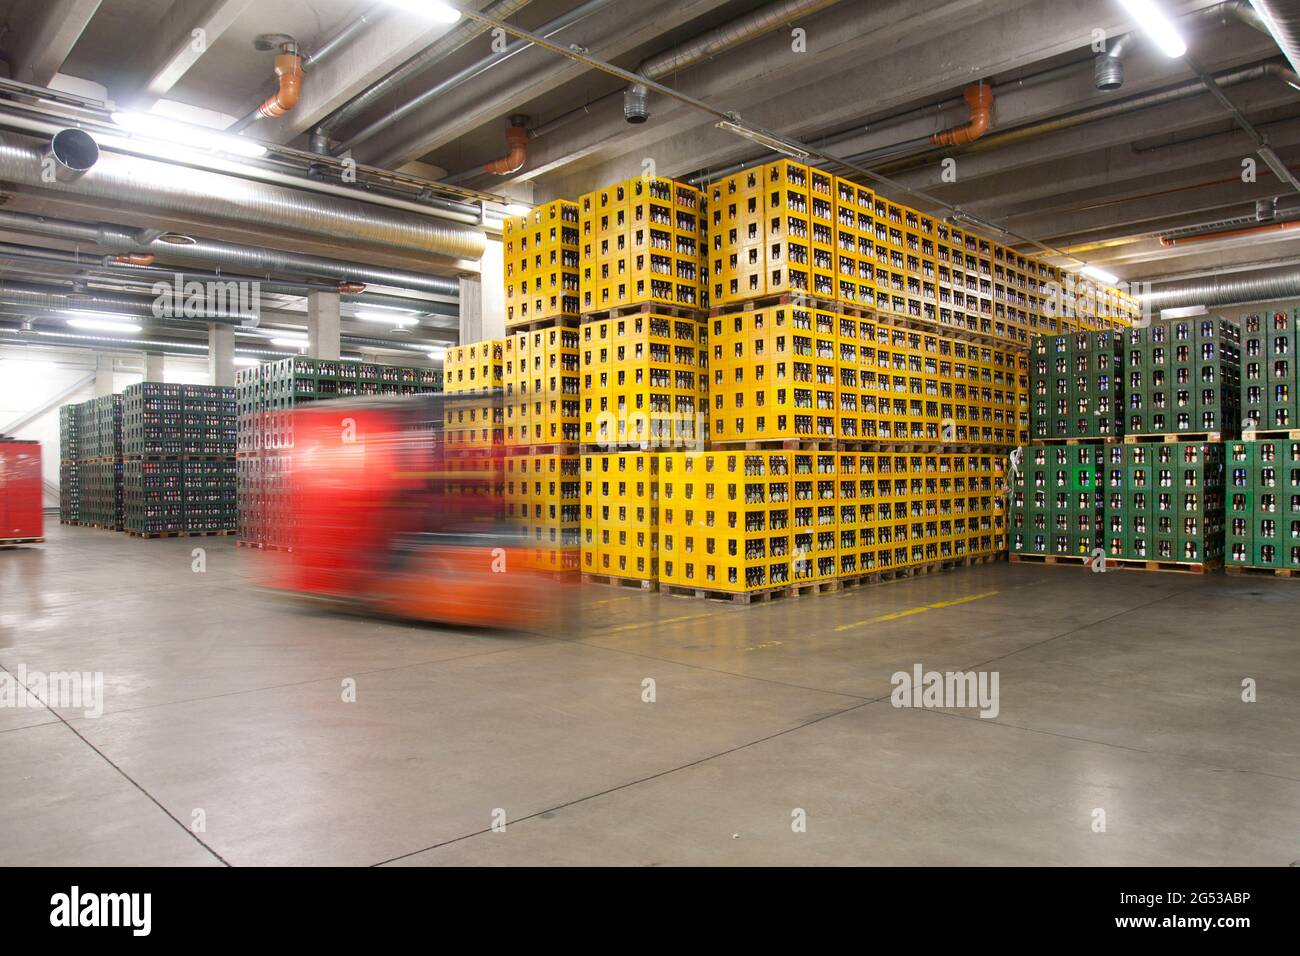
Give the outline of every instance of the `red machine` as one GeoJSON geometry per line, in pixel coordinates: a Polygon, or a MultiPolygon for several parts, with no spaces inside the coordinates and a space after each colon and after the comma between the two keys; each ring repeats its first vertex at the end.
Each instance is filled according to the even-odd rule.
{"type": "Polygon", "coordinates": [[[294,442],[280,539],[292,542],[291,550],[281,556],[273,585],[295,593],[348,601],[383,614],[424,620],[524,630],[546,630],[553,601],[546,581],[529,568],[524,542],[508,525],[503,505],[500,449],[471,450],[448,447],[443,430],[455,398],[428,397],[321,402],[293,411],[294,442]]]}
{"type": "Polygon", "coordinates": [[[43,496],[40,446],[38,442],[0,438],[0,545],[43,542],[43,496]]]}

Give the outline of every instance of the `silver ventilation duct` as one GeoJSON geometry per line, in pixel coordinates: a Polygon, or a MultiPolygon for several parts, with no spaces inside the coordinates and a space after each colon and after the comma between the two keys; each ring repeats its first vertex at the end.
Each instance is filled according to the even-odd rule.
{"type": "Polygon", "coordinates": [[[251,274],[293,274],[387,286],[451,297],[459,297],[459,283],[455,280],[406,271],[367,266],[309,255],[302,255],[274,249],[197,238],[189,245],[178,245],[141,235],[138,231],[110,224],[90,224],[0,210],[0,227],[24,233],[102,246],[117,252],[148,252],[168,260],[251,274]]]}
{"type": "MultiPolygon", "coordinates": [[[[74,291],[55,286],[45,286],[24,282],[0,281],[0,307],[52,312],[56,313],[72,311],[99,312],[146,318],[182,318],[157,314],[153,306],[154,300],[149,297],[91,289],[84,291],[74,291]]],[[[256,313],[236,309],[215,311],[206,306],[200,315],[188,316],[197,322],[238,325],[245,321],[252,322],[259,321],[256,313]]]]}
{"type": "Polygon", "coordinates": [[[1141,303],[1153,311],[1197,305],[1209,307],[1242,304],[1300,296],[1300,269],[1290,268],[1264,273],[1225,274],[1168,284],[1139,297],[1141,303]]]}
{"type": "MultiPolygon", "coordinates": [[[[634,71],[650,80],[657,80],[763,35],[793,20],[833,5],[838,0],[778,0],[759,9],[643,61],[634,71]]],[[[648,89],[642,84],[633,84],[624,91],[624,114],[627,121],[634,124],[644,123],[649,118],[648,89]]]]}
{"type": "Polygon", "coordinates": [[[1293,70],[1300,72],[1300,3],[1295,0],[1250,0],[1251,5],[1263,21],[1266,28],[1290,63],[1293,70]]]}
{"type": "Polygon", "coordinates": [[[48,182],[43,173],[43,146],[14,141],[0,144],[0,181],[69,193],[142,210],[249,225],[264,229],[286,229],[337,241],[342,240],[459,259],[480,260],[486,245],[484,233],[479,229],[444,220],[402,213],[353,200],[328,198],[289,188],[156,161],[108,153],[73,182],[48,182]]]}

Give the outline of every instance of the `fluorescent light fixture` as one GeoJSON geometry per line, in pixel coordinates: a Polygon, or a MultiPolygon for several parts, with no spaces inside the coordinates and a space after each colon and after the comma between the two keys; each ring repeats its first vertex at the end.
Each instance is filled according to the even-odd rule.
{"type": "Polygon", "coordinates": [[[307,347],[308,342],[305,337],[300,339],[296,338],[278,337],[270,339],[271,344],[283,348],[297,348],[299,349],[307,347]]]}
{"type": "Polygon", "coordinates": [[[398,326],[416,325],[419,320],[412,315],[395,310],[391,311],[372,311],[369,310],[355,313],[350,317],[363,321],[382,323],[398,326]]]}
{"type": "Polygon", "coordinates": [[[461,18],[461,12],[448,4],[437,0],[388,0],[389,4],[404,10],[424,17],[439,23],[453,24],[461,18]]]}
{"type": "Polygon", "coordinates": [[[1114,286],[1119,280],[1117,276],[1097,267],[1089,265],[1084,267],[1080,270],[1081,274],[1104,284],[1114,286]]]}
{"type": "Polygon", "coordinates": [[[188,124],[181,123],[151,114],[122,111],[115,111],[112,115],[113,123],[134,134],[182,150],[202,149],[251,158],[261,157],[267,153],[266,147],[252,140],[188,124]]]}
{"type": "Polygon", "coordinates": [[[1208,310],[1205,305],[1193,305],[1195,306],[1180,307],[1160,310],[1160,319],[1172,319],[1183,318],[1207,314],[1208,310]]]}
{"type": "Polygon", "coordinates": [[[1186,44],[1176,28],[1153,0],[1120,0],[1121,4],[1137,23],[1139,27],[1165,55],[1171,58],[1182,57],[1187,51],[1186,44]]]}
{"type": "Polygon", "coordinates": [[[142,330],[142,326],[134,322],[101,318],[69,318],[66,323],[71,327],[81,330],[111,332],[125,334],[139,334],[142,330]]]}
{"type": "Polygon", "coordinates": [[[235,356],[232,363],[236,366],[245,367],[253,367],[261,364],[261,360],[251,357],[235,356]]]}
{"type": "Polygon", "coordinates": [[[716,123],[717,128],[732,132],[760,145],[787,156],[800,160],[807,160],[810,154],[801,148],[787,143],[769,134],[756,130],[751,129],[731,120],[724,120],[716,123]]]}

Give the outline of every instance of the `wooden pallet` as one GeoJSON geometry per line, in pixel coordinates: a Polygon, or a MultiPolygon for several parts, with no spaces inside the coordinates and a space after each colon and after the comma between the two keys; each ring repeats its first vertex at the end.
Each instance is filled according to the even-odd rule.
{"type": "Polygon", "coordinates": [[[658,582],[653,579],[647,579],[624,577],[613,575],[584,572],[581,579],[584,584],[590,583],[634,589],[649,592],[658,590],[658,582]]]}
{"type": "Polygon", "coordinates": [[[1300,429],[1257,429],[1253,430],[1244,430],[1243,435],[1243,440],[1265,441],[1274,440],[1300,440],[1300,429]]]}
{"type": "Polygon", "coordinates": [[[563,315],[518,322],[506,326],[506,336],[517,333],[529,333],[556,328],[573,329],[577,328],[580,322],[585,320],[573,315],[563,315]]]}
{"type": "Polygon", "coordinates": [[[1171,444],[1176,443],[1220,443],[1223,439],[1223,432],[1189,432],[1182,433],[1138,434],[1124,436],[1124,444],[1157,443],[1171,444]]]}
{"type": "MultiPolygon", "coordinates": [[[[710,317],[716,317],[782,306],[797,308],[820,309],[825,311],[844,312],[846,304],[838,300],[804,293],[786,292],[770,294],[710,308],[708,313],[710,317]]],[[[865,315],[873,314],[874,310],[855,307],[865,315]]]]}
{"type": "Polygon", "coordinates": [[[810,440],[806,439],[787,438],[786,439],[750,440],[720,440],[710,442],[711,450],[725,452],[758,451],[777,451],[781,450],[800,451],[824,451],[829,452],[838,450],[839,442],[833,439],[810,440]]]}
{"type": "Polygon", "coordinates": [[[1008,556],[1011,563],[1043,564],[1052,565],[1086,565],[1091,563],[1094,559],[1090,556],[1049,554],[1039,553],[1022,553],[1014,552],[1008,556]]]}
{"type": "MultiPolygon", "coordinates": [[[[1223,567],[1220,561],[1201,562],[1182,562],[1141,559],[1126,559],[1105,557],[1105,571],[1120,569],[1155,571],[1194,574],[1211,573],[1223,567]]],[[[1011,553],[1010,559],[1012,563],[1059,565],[1068,565],[1090,567],[1095,559],[1091,556],[1020,553],[1011,553]]]]}
{"type": "Polygon", "coordinates": [[[251,541],[243,539],[237,539],[234,543],[236,547],[259,550],[264,550],[289,553],[293,550],[291,546],[278,545],[265,542],[251,541]]]}
{"type": "Polygon", "coordinates": [[[1105,562],[1105,566],[1108,571],[1114,568],[1194,574],[1203,574],[1212,573],[1221,569],[1223,565],[1221,561],[1198,562],[1185,562],[1108,558],[1105,562]]]}
{"type": "Polygon", "coordinates": [[[791,597],[797,597],[807,594],[833,593],[841,590],[843,586],[840,577],[812,582],[802,582],[786,585],[791,597]]]}
{"type": "Polygon", "coordinates": [[[238,533],[232,530],[216,531],[183,531],[145,532],[126,530],[126,534],[131,537],[145,539],[210,537],[217,536],[230,536],[238,533]]]}
{"type": "Polygon", "coordinates": [[[791,596],[788,586],[751,591],[731,591],[685,586],[660,582],[659,588],[660,593],[676,596],[719,601],[733,604],[746,605],[758,603],[766,603],[791,596]]]}
{"type": "Polygon", "coordinates": [[[1285,568],[1258,566],[1252,566],[1232,564],[1227,564],[1224,568],[1226,574],[1233,576],[1268,576],[1282,578],[1295,578],[1300,579],[1300,568],[1285,568]]]}
{"type": "Polygon", "coordinates": [[[505,455],[512,456],[539,455],[566,455],[577,456],[581,454],[579,442],[567,443],[504,446],[505,455]]]}
{"type": "Polygon", "coordinates": [[[695,321],[702,321],[706,315],[705,309],[656,302],[644,302],[635,304],[615,306],[603,309],[589,310],[582,313],[581,324],[641,314],[654,314],[695,321]]]}
{"type": "Polygon", "coordinates": [[[1066,438],[1032,438],[1031,442],[1036,445],[1047,446],[1078,446],[1095,445],[1118,444],[1120,440],[1119,436],[1096,436],[1094,437],[1066,438]]]}

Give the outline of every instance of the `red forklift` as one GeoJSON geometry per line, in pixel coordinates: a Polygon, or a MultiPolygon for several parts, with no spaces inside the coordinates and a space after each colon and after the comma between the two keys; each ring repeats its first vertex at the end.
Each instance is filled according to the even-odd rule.
{"type": "Polygon", "coordinates": [[[301,595],[343,601],[380,615],[498,629],[549,632],[561,593],[553,581],[529,566],[527,540],[509,520],[503,494],[503,452],[499,443],[474,441],[470,431],[458,426],[469,410],[477,420],[502,403],[499,393],[335,400],[303,406],[292,412],[293,442],[278,538],[292,543],[277,562],[272,586],[301,595]]]}

